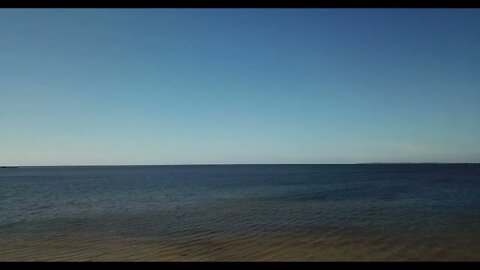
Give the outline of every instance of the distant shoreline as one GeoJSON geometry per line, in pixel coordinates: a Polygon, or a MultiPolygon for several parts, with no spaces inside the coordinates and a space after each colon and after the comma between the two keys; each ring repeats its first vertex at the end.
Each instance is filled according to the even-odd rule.
{"type": "Polygon", "coordinates": [[[166,166],[300,166],[323,165],[388,165],[480,165],[480,162],[457,162],[459,163],[451,162],[400,162],[396,163],[380,162],[372,162],[368,163],[303,163],[287,163],[283,164],[279,163],[275,164],[259,163],[255,163],[247,164],[249,163],[239,164],[220,164],[222,163],[216,164],[138,164],[102,165],[33,165],[11,166],[0,166],[0,169],[12,169],[34,167],[127,167],[143,167],[166,166]]]}

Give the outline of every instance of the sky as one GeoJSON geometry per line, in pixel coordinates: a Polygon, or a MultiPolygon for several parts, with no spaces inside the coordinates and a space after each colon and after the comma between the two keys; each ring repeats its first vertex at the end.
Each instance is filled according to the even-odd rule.
{"type": "Polygon", "coordinates": [[[405,162],[480,162],[480,10],[468,9],[23,9],[0,9],[0,165],[52,165],[195,164],[310,163],[405,162]]]}

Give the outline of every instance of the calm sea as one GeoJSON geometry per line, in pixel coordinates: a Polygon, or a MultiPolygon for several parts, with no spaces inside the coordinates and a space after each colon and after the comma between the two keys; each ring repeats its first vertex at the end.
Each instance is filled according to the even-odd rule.
{"type": "Polygon", "coordinates": [[[23,167],[16,169],[0,169],[0,260],[480,260],[480,164],[367,165],[227,165],[183,166],[96,166],[74,167],[23,167]]]}

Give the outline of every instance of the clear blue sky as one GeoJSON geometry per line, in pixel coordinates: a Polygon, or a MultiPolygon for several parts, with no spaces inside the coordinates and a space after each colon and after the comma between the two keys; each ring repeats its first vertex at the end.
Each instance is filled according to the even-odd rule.
{"type": "Polygon", "coordinates": [[[424,161],[443,162],[480,162],[480,10],[446,9],[356,9],[197,9],[131,9],[51,9],[26,10],[4,9],[0,11],[0,165],[164,164],[257,163],[328,163],[424,161]]]}

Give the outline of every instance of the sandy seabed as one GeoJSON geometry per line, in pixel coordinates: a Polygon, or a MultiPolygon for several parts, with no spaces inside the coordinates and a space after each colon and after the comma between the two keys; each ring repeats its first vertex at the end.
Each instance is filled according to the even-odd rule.
{"type": "Polygon", "coordinates": [[[380,234],[360,234],[353,232],[338,231],[318,232],[307,231],[300,232],[277,232],[246,235],[228,235],[202,234],[167,239],[137,238],[85,235],[57,235],[43,236],[32,234],[17,234],[3,235],[0,239],[0,261],[478,261],[480,258],[479,245],[464,245],[455,247],[447,243],[443,245],[412,236],[401,239],[380,234]]]}

